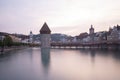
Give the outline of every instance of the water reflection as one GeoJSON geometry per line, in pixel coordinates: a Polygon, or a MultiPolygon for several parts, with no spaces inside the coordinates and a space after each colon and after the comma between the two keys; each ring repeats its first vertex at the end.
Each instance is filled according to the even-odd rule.
{"type": "Polygon", "coordinates": [[[41,60],[43,67],[44,73],[43,71],[44,75],[44,80],[49,80],[48,77],[49,72],[50,60],[50,49],[48,48],[41,48],[41,60]]]}
{"type": "Polygon", "coordinates": [[[79,50],[81,54],[86,56],[90,55],[90,58],[91,56],[93,63],[95,60],[96,55],[99,56],[106,57],[110,56],[116,60],[120,61],[120,51],[118,49],[117,51],[111,50],[103,50],[89,49],[81,49],[79,50]]]}
{"type": "Polygon", "coordinates": [[[43,48],[45,49],[41,49],[41,60],[44,67],[47,68],[49,67],[50,59],[50,49],[48,48],[43,48]]]}
{"type": "Polygon", "coordinates": [[[90,52],[91,60],[94,64],[95,61],[95,54],[96,56],[95,50],[91,50],[90,52]]]}
{"type": "Polygon", "coordinates": [[[31,48],[27,48],[27,49],[16,51],[12,51],[2,55],[0,55],[0,80],[120,80],[120,51],[99,50],[91,49],[49,49],[31,48]]]}
{"type": "Polygon", "coordinates": [[[120,51],[115,51],[110,53],[114,53],[111,55],[113,55],[113,59],[114,58],[118,61],[120,61],[120,51]]]}

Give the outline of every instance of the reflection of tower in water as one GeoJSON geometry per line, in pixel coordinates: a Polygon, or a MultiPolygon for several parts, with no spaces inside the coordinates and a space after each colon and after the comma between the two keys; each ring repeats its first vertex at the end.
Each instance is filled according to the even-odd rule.
{"type": "Polygon", "coordinates": [[[43,67],[44,72],[42,73],[44,73],[44,77],[45,79],[43,80],[49,80],[48,76],[50,61],[50,41],[51,35],[50,37],[51,31],[46,23],[45,22],[40,30],[41,40],[41,59],[43,67]]]}
{"type": "Polygon", "coordinates": [[[47,68],[49,66],[50,60],[50,49],[48,48],[42,48],[41,51],[41,60],[44,67],[47,68]]]}
{"type": "Polygon", "coordinates": [[[91,50],[90,53],[91,59],[92,57],[92,61],[94,64],[95,60],[95,53],[96,55],[95,50],[91,50]]]}
{"type": "Polygon", "coordinates": [[[50,49],[48,48],[41,48],[41,60],[43,67],[43,71],[44,75],[43,73],[44,78],[43,76],[44,79],[42,80],[49,80],[48,76],[49,77],[48,73],[49,75],[49,71],[50,61],[50,49]]]}
{"type": "Polygon", "coordinates": [[[41,56],[42,64],[45,66],[43,67],[48,67],[50,58],[50,37],[51,31],[48,26],[46,22],[45,22],[40,30],[41,40],[41,56]]]}

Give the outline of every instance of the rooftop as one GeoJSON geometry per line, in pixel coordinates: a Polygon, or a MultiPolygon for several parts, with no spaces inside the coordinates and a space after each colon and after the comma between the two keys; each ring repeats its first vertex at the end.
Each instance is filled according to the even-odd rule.
{"type": "Polygon", "coordinates": [[[51,31],[48,26],[46,22],[45,22],[40,30],[40,34],[50,34],[51,32],[51,31]]]}

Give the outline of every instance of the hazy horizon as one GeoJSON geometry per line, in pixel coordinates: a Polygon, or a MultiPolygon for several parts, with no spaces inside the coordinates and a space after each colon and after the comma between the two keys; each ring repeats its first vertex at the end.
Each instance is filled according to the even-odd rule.
{"type": "Polygon", "coordinates": [[[78,0],[33,0],[35,1],[31,0],[0,0],[0,32],[17,33],[23,34],[27,34],[28,35],[31,30],[34,34],[38,34],[38,33],[45,21],[48,25],[53,33],[61,33],[71,35],[78,35],[83,32],[88,32],[91,24],[94,26],[95,30],[95,32],[102,31],[108,31],[109,27],[112,27],[120,24],[120,4],[119,6],[120,0],[78,0]]]}

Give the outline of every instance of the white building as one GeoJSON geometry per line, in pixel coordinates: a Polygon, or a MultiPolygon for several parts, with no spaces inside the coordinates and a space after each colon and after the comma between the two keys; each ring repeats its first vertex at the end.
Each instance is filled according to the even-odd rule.
{"type": "Polygon", "coordinates": [[[67,39],[63,38],[62,37],[60,41],[63,43],[66,43],[67,41],[67,39]]]}
{"type": "Polygon", "coordinates": [[[77,42],[77,40],[75,36],[72,41],[73,42],[77,42]]]}
{"type": "Polygon", "coordinates": [[[23,43],[28,43],[29,41],[29,39],[25,39],[20,41],[23,43]]]}
{"type": "Polygon", "coordinates": [[[17,36],[9,35],[12,39],[13,42],[21,42],[21,38],[15,37],[17,36]]]}
{"type": "Polygon", "coordinates": [[[32,43],[33,43],[33,35],[32,31],[30,31],[29,38],[29,42],[32,43]]]}
{"type": "Polygon", "coordinates": [[[4,41],[3,40],[5,37],[6,36],[0,35],[0,41],[4,41]]]}
{"type": "Polygon", "coordinates": [[[118,25],[116,26],[114,26],[112,30],[111,28],[110,35],[109,34],[108,38],[109,41],[113,41],[120,40],[120,26],[118,25]]]}
{"type": "Polygon", "coordinates": [[[89,42],[91,40],[89,35],[88,37],[87,35],[87,37],[82,39],[82,42],[89,42]]]}

